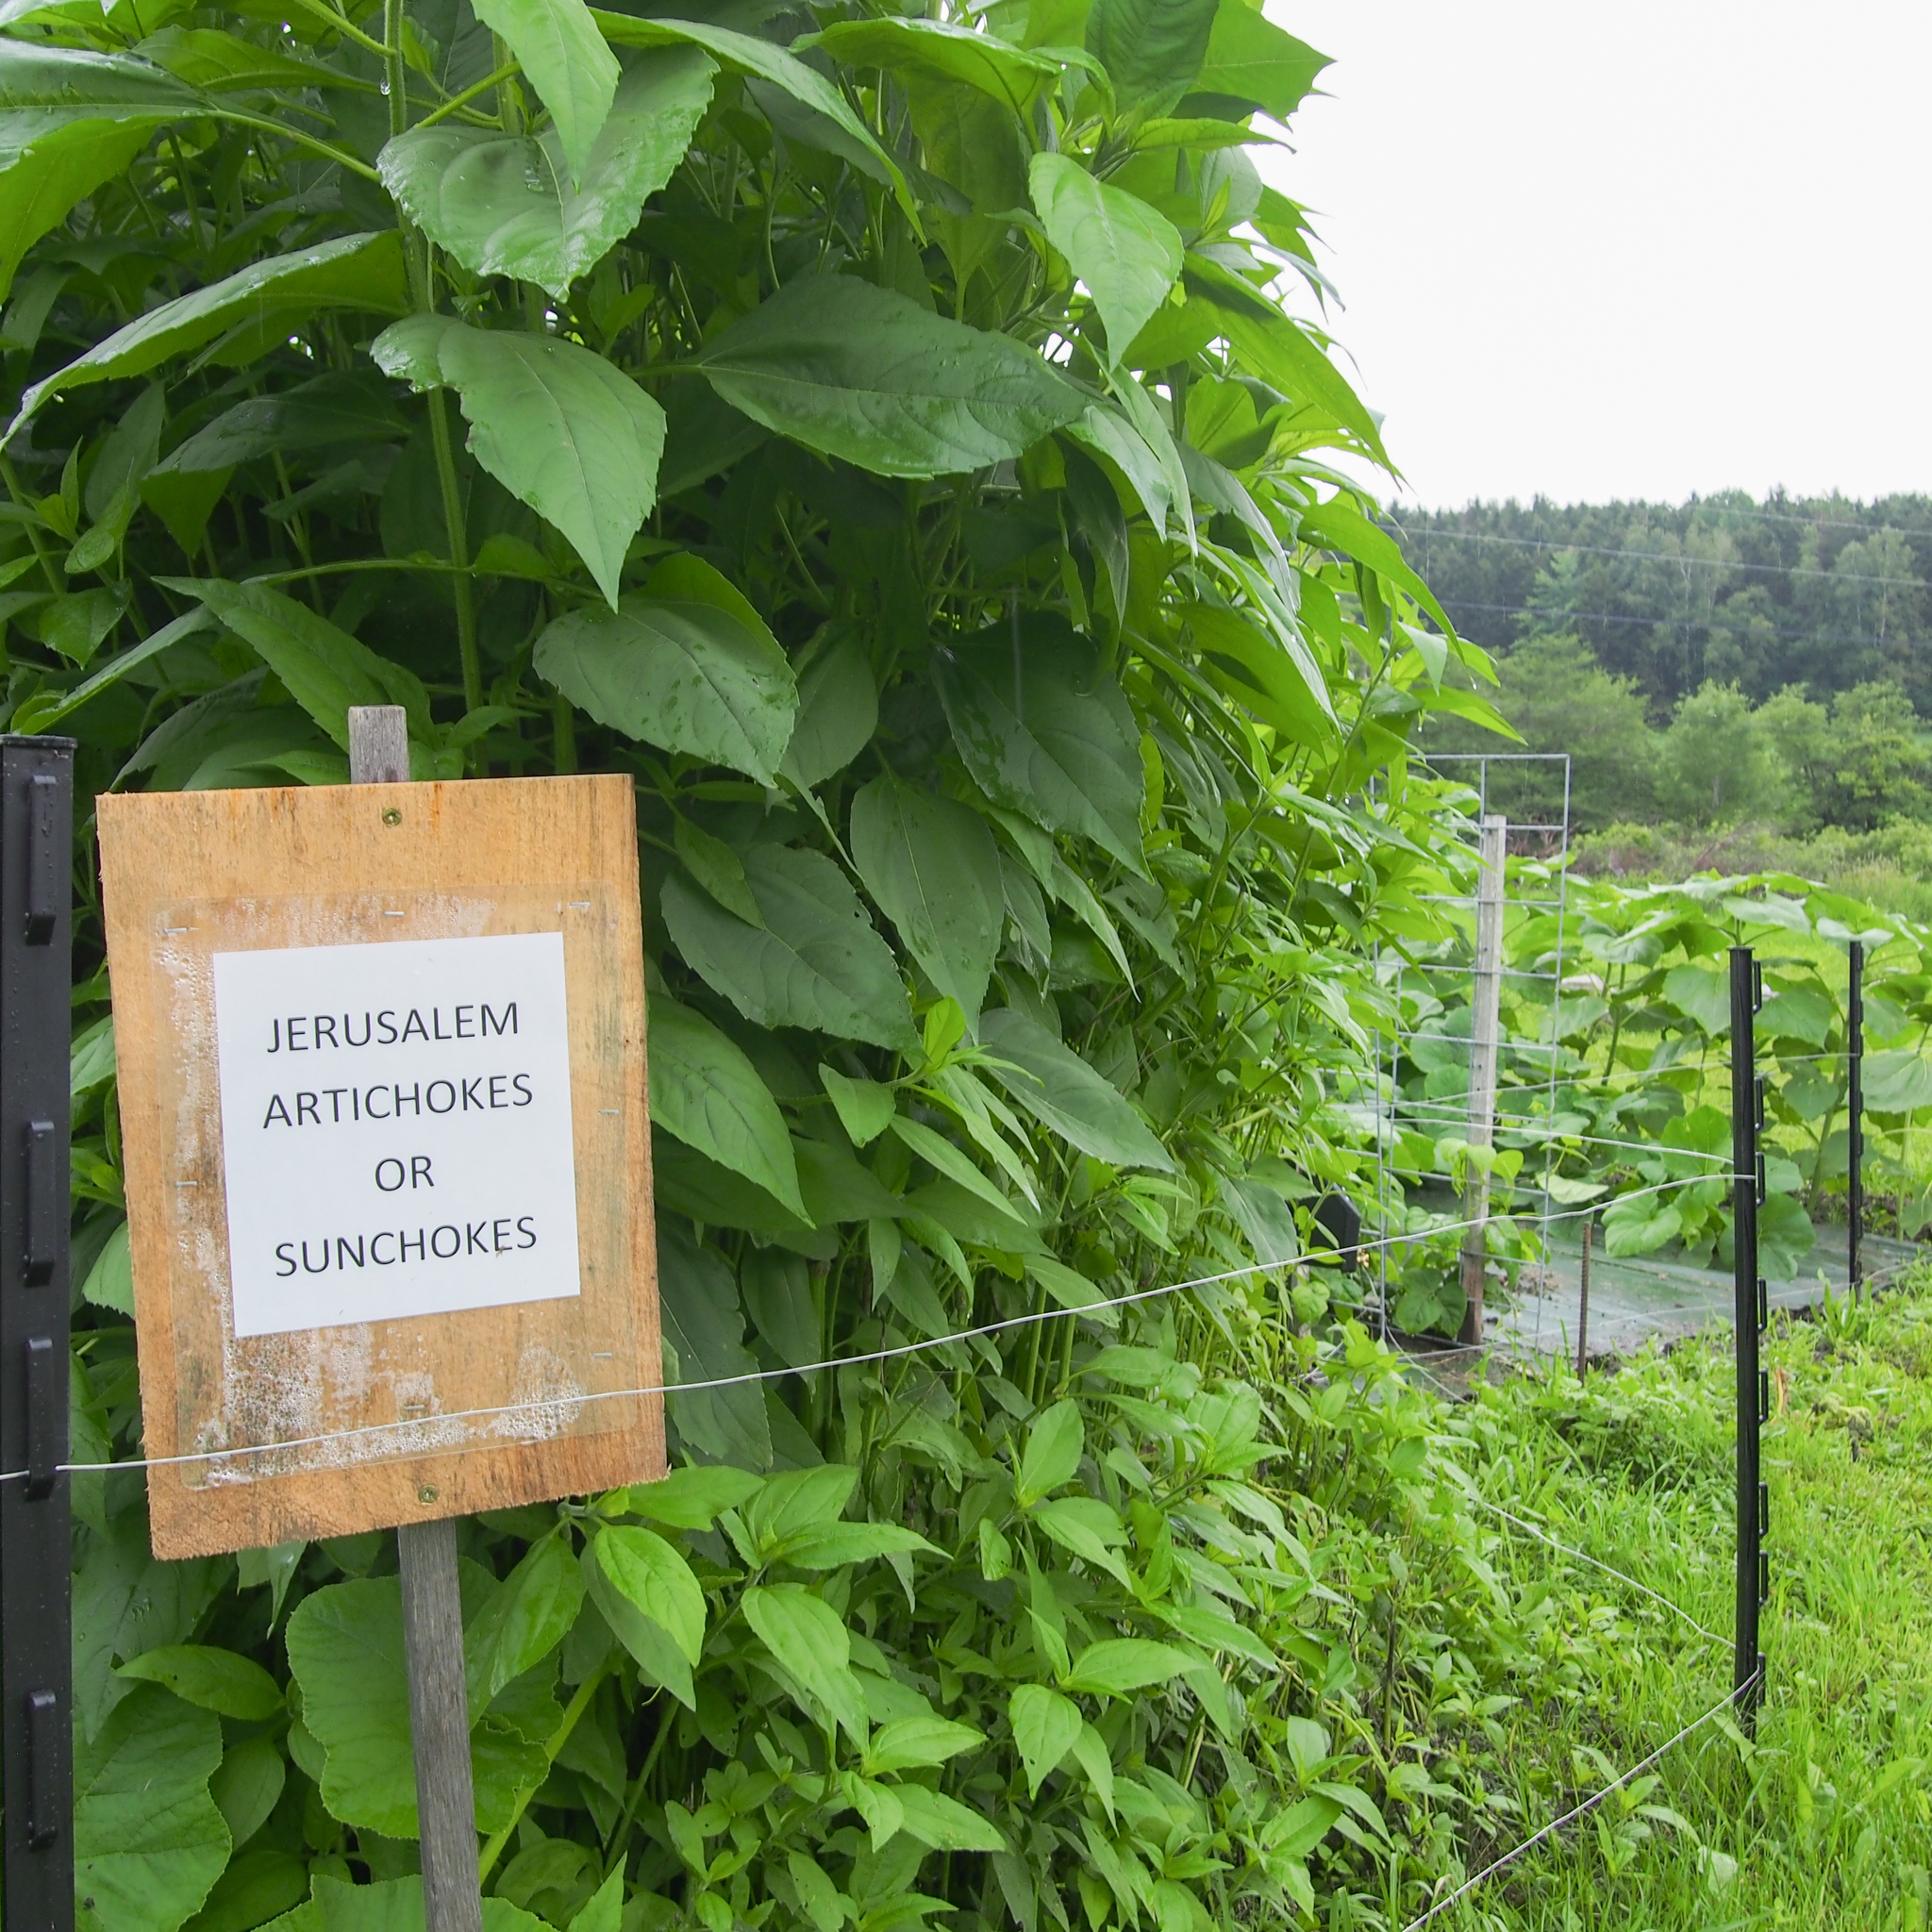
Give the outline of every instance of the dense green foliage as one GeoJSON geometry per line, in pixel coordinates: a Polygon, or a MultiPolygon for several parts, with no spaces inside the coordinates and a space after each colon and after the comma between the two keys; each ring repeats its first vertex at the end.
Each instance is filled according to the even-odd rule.
{"type": "MultiPolygon", "coordinates": [[[[1806,1267],[1817,1218],[1840,1211],[1848,1167],[1847,943],[1865,943],[1865,1182],[1910,1232],[1932,1215],[1911,1138],[1932,1098],[1924,1043],[1932,1024],[1932,931],[1788,876],[1706,878],[1640,889],[1574,877],[1560,888],[1550,867],[1518,859],[1509,866],[1492,1201],[1490,1250],[1506,1283],[1536,1252],[1542,1214],[1600,1212],[1606,1249],[1616,1257],[1669,1250],[1692,1264],[1729,1265],[1729,947],[1752,946],[1763,969],[1766,1001],[1757,1019],[1757,1060],[1767,1087],[1767,1198],[1759,1212],[1761,1259],[1768,1277],[1787,1281],[1806,1267]]],[[[1391,1256],[1394,1318],[1407,1329],[1456,1331],[1464,1308],[1451,1235],[1429,1232],[1459,1222],[1460,1202],[1441,1192],[1479,1156],[1466,1142],[1472,1014],[1472,935],[1466,930],[1393,966],[1397,1023],[1375,1087],[1395,1189],[1390,1200],[1391,1230],[1410,1238],[1391,1256]]]]}
{"type": "MultiPolygon", "coordinates": [[[[175,0],[9,0],[0,14],[0,276],[10,279],[1,563],[10,727],[76,733],[85,790],[341,782],[350,704],[405,706],[418,776],[613,769],[635,776],[645,860],[658,1238],[671,1375],[772,1376],[671,1399],[678,1474],[666,1483],[462,1525],[475,1751],[492,1932],[540,1920],[583,1929],[1151,1925],[1306,1917],[1324,1898],[1359,1924],[1398,1922],[1454,1855],[1467,1779],[1432,1770],[1444,1740],[1574,1679],[1499,1610],[1458,1492],[1432,1474],[1425,1414],[1357,1330],[1313,1332],[1328,1295],[1296,1255],[1314,1196],[1362,1163],[1351,1110],[1368,1028],[1390,1010],[1374,948],[1432,939],[1454,866],[1434,788],[1409,783],[1406,736],[1431,706],[1480,718],[1481,654],[1426,627],[1427,593],[1325,457],[1379,452],[1375,425],[1274,285],[1312,266],[1300,211],[1246,158],[1311,85],[1321,59],[1239,0],[1002,0],[978,21],[731,0],[685,21],[552,0],[184,9],[175,0]],[[786,1371],[918,1340],[929,1352],[837,1374],[786,1371]],[[1195,1276],[1232,1276],[1178,1299],[1108,1305],[1195,1276]]],[[[82,1923],[93,1932],[406,1925],[419,1910],[393,1546],[382,1534],[172,1566],[150,1561],[139,1475],[75,1482],[82,1923]]],[[[138,1454],[140,1430],[108,993],[90,914],[75,992],[76,1441],[83,1461],[138,1454]]]]}

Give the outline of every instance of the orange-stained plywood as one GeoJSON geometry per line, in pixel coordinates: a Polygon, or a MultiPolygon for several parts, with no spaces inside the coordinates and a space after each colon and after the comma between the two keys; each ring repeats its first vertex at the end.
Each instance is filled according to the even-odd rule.
{"type": "Polygon", "coordinates": [[[101,796],[98,810],[142,1396],[154,1553],[173,1558],[335,1535],[612,1488],[664,1473],[662,1397],[632,1394],[662,1380],[646,1091],[644,997],[633,789],[624,775],[101,796]],[[562,934],[579,1272],[576,1296],[237,1338],[231,1303],[212,958],[217,953],[555,932],[562,934]]]}

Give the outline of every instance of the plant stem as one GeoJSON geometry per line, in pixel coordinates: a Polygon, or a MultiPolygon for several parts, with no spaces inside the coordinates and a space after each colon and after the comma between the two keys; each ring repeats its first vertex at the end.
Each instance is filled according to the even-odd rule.
{"type": "MultiPolygon", "coordinates": [[[[579,1687],[562,1715],[559,1725],[544,1747],[548,1768],[554,1763],[609,1672],[608,1664],[592,1673],[579,1687]]],[[[502,1829],[486,1841],[479,1857],[478,1882],[487,1878],[541,1783],[519,1793],[510,1817],[502,1829]]]]}
{"type": "Polygon", "coordinates": [[[633,1783],[623,1812],[606,1848],[604,1874],[605,1878],[622,1862],[627,1849],[627,1840],[633,1824],[636,1811],[673,1727],[675,1717],[670,1711],[661,1713],[659,1725],[637,1778],[633,1783]]]}
{"type": "Polygon", "coordinates": [[[0,453],[0,480],[4,480],[8,492],[18,507],[27,513],[29,519],[25,524],[30,544],[51,589],[57,596],[64,591],[65,587],[41,537],[40,521],[33,508],[33,502],[21,483],[10,458],[0,453]]]}
{"type": "Polygon", "coordinates": [[[379,186],[381,179],[378,172],[349,153],[285,123],[245,113],[225,107],[205,109],[218,119],[271,134],[304,146],[379,186]]]}
{"type": "Polygon", "coordinates": [[[385,62],[391,139],[403,133],[408,127],[407,100],[407,66],[402,44],[403,11],[401,0],[385,0],[384,14],[385,43],[381,50],[385,62]]]}
{"type": "Polygon", "coordinates": [[[455,578],[456,607],[465,709],[476,709],[483,702],[473,583],[467,573],[469,563],[462,501],[455,465],[444,391],[432,390],[427,396],[429,421],[451,560],[462,574],[455,578]]]}
{"type": "Polygon", "coordinates": [[[495,87],[518,71],[515,63],[502,66],[461,92],[450,98],[425,116],[417,124],[418,127],[426,127],[461,109],[478,96],[495,87]]]}

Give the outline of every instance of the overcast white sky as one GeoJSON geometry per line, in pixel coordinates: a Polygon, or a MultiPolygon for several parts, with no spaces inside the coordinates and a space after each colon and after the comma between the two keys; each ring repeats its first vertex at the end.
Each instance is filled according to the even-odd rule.
{"type": "Polygon", "coordinates": [[[1335,59],[1293,127],[1299,153],[1264,165],[1277,185],[1314,210],[1346,308],[1334,325],[1414,499],[1435,508],[1483,498],[1667,499],[1729,488],[1872,494],[1932,488],[1932,7],[1927,0],[1840,0],[1828,7],[1766,0],[1268,0],[1269,16],[1335,59]]]}

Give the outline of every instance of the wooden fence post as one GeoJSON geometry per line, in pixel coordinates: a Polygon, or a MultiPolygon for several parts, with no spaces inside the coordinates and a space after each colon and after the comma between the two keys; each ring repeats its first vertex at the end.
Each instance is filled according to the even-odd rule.
{"type": "MultiPolygon", "coordinates": [[[[1487,812],[1480,820],[1479,869],[1467,1139],[1472,1147],[1487,1148],[1492,1145],[1497,1071],[1507,818],[1487,812]]],[[[1467,1306],[1458,1341],[1480,1344],[1484,1328],[1484,1284],[1489,1182],[1488,1171],[1472,1163],[1465,1179],[1461,1250],[1460,1276],[1467,1306]]]]}
{"type": "MultiPolygon", "coordinates": [[[[453,1519],[402,1524],[397,1529],[426,1932],[481,1932],[481,1899],[456,1537],[453,1519]]],[[[393,783],[409,779],[407,713],[401,707],[349,708],[351,783],[393,783]]]]}

